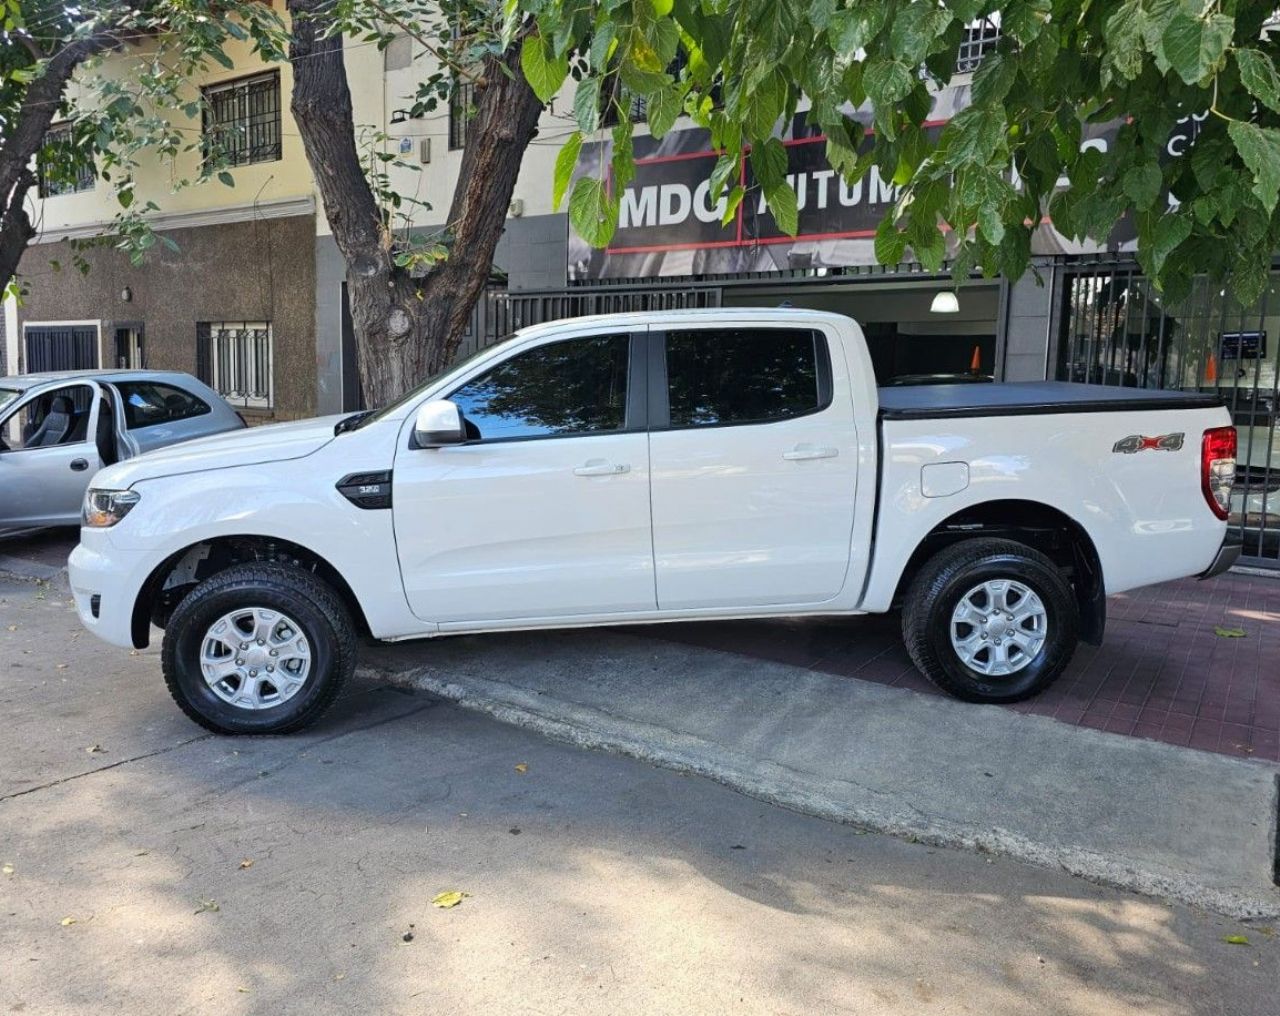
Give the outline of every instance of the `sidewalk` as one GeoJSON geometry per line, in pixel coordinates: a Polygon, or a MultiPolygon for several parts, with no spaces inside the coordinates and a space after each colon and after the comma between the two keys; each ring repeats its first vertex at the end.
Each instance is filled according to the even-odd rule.
{"type": "MultiPolygon", "coordinates": [[[[1081,646],[1068,672],[1048,691],[1034,699],[1008,708],[1074,725],[1271,762],[1280,761],[1280,578],[1231,573],[1210,581],[1185,580],[1142,589],[1109,598],[1106,641],[1100,648],[1081,646]],[[1243,630],[1244,638],[1221,638],[1215,628],[1243,630]]],[[[934,695],[941,694],[913,668],[902,644],[897,615],[848,619],[802,619],[663,625],[629,629],[658,639],[718,650],[934,695]]]]}

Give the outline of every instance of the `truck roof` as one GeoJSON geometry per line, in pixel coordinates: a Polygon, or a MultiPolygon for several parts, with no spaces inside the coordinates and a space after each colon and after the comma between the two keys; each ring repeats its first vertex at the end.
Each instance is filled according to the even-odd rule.
{"type": "Polygon", "coordinates": [[[952,384],[879,388],[880,416],[885,419],[918,419],[1153,410],[1219,408],[1225,404],[1217,394],[1128,388],[1067,382],[1044,381],[988,384],[952,384]]]}
{"type": "Polygon", "coordinates": [[[668,327],[682,323],[706,323],[709,319],[730,323],[750,323],[755,322],[776,324],[785,322],[810,323],[821,321],[836,324],[850,325],[855,323],[849,316],[833,312],[793,307],[730,307],[725,307],[610,313],[555,320],[527,326],[516,333],[522,337],[536,336],[545,330],[562,329],[568,324],[587,327],[601,326],[624,329],[653,324],[668,327]]]}

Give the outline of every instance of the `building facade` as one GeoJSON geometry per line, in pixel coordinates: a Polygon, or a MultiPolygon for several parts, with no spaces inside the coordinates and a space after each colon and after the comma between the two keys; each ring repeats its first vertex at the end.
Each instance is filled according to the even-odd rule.
{"type": "MultiPolygon", "coordinates": [[[[714,160],[705,135],[685,119],[660,141],[648,138],[641,109],[636,111],[637,178],[621,195],[622,221],[608,250],[594,251],[571,232],[566,214],[552,207],[553,166],[562,141],[575,130],[572,80],[545,112],[526,155],[495,258],[494,283],[474,315],[463,354],[524,325],[565,316],[640,309],[790,305],[846,312],[864,326],[880,381],[920,375],[974,375],[1012,381],[1049,379],[1218,391],[1231,403],[1241,435],[1241,471],[1233,515],[1254,558],[1280,557],[1280,446],[1276,433],[1280,304],[1274,284],[1254,307],[1239,307],[1228,293],[1200,279],[1189,299],[1169,305],[1136,268],[1133,234],[1122,225],[1105,245],[1080,246],[1043,227],[1037,232],[1032,272],[1021,279],[954,279],[909,263],[890,270],[875,264],[871,234],[897,193],[875,171],[848,187],[826,166],[822,141],[800,114],[782,132],[800,210],[800,235],[782,236],[763,202],[749,198],[727,228],[709,202],[705,184],[714,160]]],[[[116,198],[101,178],[43,192],[37,212],[43,230],[21,266],[29,291],[21,306],[6,305],[2,362],[6,371],[48,366],[142,365],[190,370],[221,391],[248,416],[269,421],[361,408],[342,260],[319,204],[296,126],[289,115],[290,67],[259,64],[247,51],[192,88],[204,98],[204,119],[185,128],[228,139],[235,187],[213,183],[171,192],[170,175],[195,169],[157,164],[139,173],[137,196],[161,205],[155,224],[178,248],[157,248],[140,268],[109,247],[83,250],[89,273],[71,270],[71,245],[103,232],[116,198]]],[[[425,47],[405,35],[385,48],[352,40],[345,51],[360,147],[396,155],[387,168],[393,187],[407,199],[395,224],[408,234],[442,227],[471,129],[465,88],[450,106],[417,118],[411,115],[418,84],[437,69],[425,47]]],[[[983,22],[970,27],[951,85],[935,96],[930,122],[937,129],[967,103],[972,73],[999,42],[999,26],[983,22]]],[[[1181,156],[1194,141],[1198,118],[1188,116],[1169,138],[1169,156],[1181,156]]],[[[609,153],[604,142],[585,145],[578,172],[591,172],[609,153]]],[[[1111,137],[1106,126],[1087,128],[1084,145],[1104,147],[1111,137]]],[[[112,58],[127,73],[129,52],[112,58]]]]}

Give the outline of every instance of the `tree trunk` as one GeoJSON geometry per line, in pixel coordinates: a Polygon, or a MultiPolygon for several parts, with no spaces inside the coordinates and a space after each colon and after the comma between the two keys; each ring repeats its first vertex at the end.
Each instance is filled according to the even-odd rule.
{"type": "Polygon", "coordinates": [[[345,260],[358,367],[366,406],[382,406],[448,364],[455,354],[474,306],[485,286],[525,150],[535,134],[541,104],[520,72],[518,43],[503,57],[510,76],[489,58],[449,215],[450,252],[446,261],[420,280],[394,264],[393,241],[364,173],[356,146],[351,97],[346,77],[340,33],[324,37],[330,27],[327,0],[287,0],[293,23],[290,53],[295,75],[291,106],[335,241],[345,260]]]}

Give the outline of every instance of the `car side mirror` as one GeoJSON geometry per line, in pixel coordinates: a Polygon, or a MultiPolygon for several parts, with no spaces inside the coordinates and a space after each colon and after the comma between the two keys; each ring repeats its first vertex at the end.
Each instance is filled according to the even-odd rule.
{"type": "Polygon", "coordinates": [[[462,414],[457,405],[448,400],[433,400],[422,405],[418,410],[414,430],[415,442],[419,448],[436,448],[466,442],[466,432],[462,414]]]}

